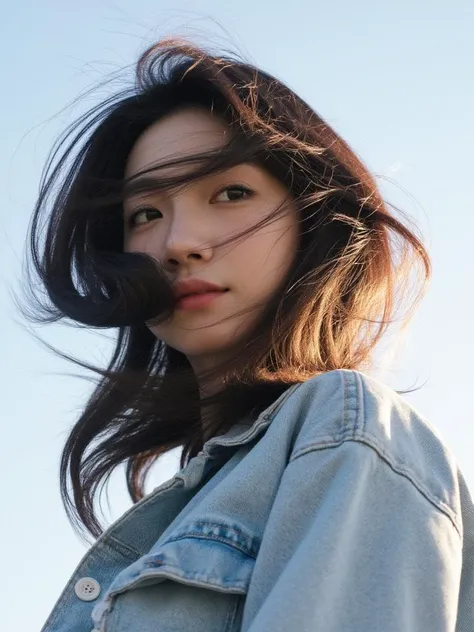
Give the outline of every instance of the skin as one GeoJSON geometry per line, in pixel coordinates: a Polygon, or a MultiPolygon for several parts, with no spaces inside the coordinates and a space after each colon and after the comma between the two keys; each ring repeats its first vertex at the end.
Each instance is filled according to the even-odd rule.
{"type": "MultiPolygon", "coordinates": [[[[126,251],[147,253],[162,263],[172,282],[187,278],[198,278],[230,289],[209,305],[198,310],[176,310],[170,320],[150,328],[157,337],[186,355],[196,373],[208,369],[229,356],[237,345],[242,345],[266,301],[274,294],[290,267],[297,247],[298,227],[296,212],[292,204],[288,204],[288,192],[282,184],[260,167],[250,164],[241,164],[224,172],[193,182],[183,190],[135,195],[124,202],[125,237],[123,246],[126,251]],[[275,210],[286,199],[285,213],[247,237],[221,247],[217,243],[252,226],[275,210]],[[150,210],[135,216],[135,223],[130,226],[132,214],[144,206],[150,210]],[[251,189],[250,195],[235,186],[251,189]]],[[[171,114],[152,125],[137,140],[128,158],[125,174],[127,179],[150,165],[222,146],[226,143],[230,130],[219,118],[204,110],[189,107],[171,114]]],[[[186,169],[182,166],[167,169],[186,169]]]]}

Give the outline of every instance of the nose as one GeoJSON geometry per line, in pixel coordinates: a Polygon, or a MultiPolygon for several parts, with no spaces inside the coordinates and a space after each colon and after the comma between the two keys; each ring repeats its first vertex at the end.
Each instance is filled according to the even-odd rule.
{"type": "Polygon", "coordinates": [[[201,261],[206,262],[210,260],[212,256],[212,249],[206,242],[205,235],[203,231],[204,226],[197,226],[189,217],[181,216],[176,213],[167,233],[165,241],[162,262],[164,267],[172,271],[179,267],[194,261],[201,261]]]}

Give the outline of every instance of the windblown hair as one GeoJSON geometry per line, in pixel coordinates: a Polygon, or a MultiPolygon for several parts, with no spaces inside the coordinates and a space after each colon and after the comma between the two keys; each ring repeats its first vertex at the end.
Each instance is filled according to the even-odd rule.
{"type": "MultiPolygon", "coordinates": [[[[371,174],[341,137],[303,100],[276,78],[238,59],[211,54],[185,41],[166,39],[149,48],[137,61],[135,86],[110,98],[79,119],[58,142],[46,165],[30,231],[30,267],[27,288],[36,321],[51,322],[64,318],[76,324],[96,328],[118,328],[115,349],[106,369],[78,362],[99,374],[97,385],[65,444],[60,465],[61,493],[68,517],[76,528],[97,536],[103,531],[95,512],[96,492],[101,489],[116,466],[125,462],[128,490],[135,503],[143,497],[147,472],[159,456],[182,445],[181,468],[200,450],[207,439],[225,432],[244,416],[256,416],[292,384],[301,383],[314,375],[336,369],[368,369],[374,348],[413,288],[413,271],[419,271],[420,291],[405,312],[407,321],[430,275],[430,258],[413,229],[390,213],[371,174]],[[223,388],[216,394],[200,401],[197,380],[185,355],[154,337],[146,323],[164,321],[173,311],[173,293],[160,264],[144,254],[123,252],[123,193],[131,183],[123,178],[126,160],[136,140],[154,122],[184,106],[199,106],[221,118],[233,131],[225,148],[148,168],[155,181],[140,190],[169,189],[248,161],[261,165],[287,187],[297,210],[299,225],[299,245],[291,268],[276,296],[264,308],[240,353],[219,368],[223,388]],[[161,168],[186,162],[186,172],[172,177],[160,175],[161,168]],[[203,412],[208,405],[219,412],[210,419],[203,412]],[[34,285],[31,274],[38,275],[40,291],[34,285]]],[[[248,231],[231,238],[243,239],[248,231]]]]}

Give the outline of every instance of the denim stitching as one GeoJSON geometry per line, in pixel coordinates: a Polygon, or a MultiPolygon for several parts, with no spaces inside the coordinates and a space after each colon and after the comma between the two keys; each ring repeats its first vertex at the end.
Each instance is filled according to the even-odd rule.
{"type": "Polygon", "coordinates": [[[458,533],[462,538],[462,530],[456,515],[448,505],[438,498],[432,495],[427,488],[415,478],[412,471],[402,465],[393,463],[391,458],[385,450],[372,438],[365,432],[363,436],[350,438],[346,437],[340,440],[325,441],[321,441],[311,444],[299,449],[293,456],[292,461],[306,454],[322,449],[338,447],[347,441],[352,441],[366,445],[374,450],[387,465],[396,473],[403,476],[410,481],[413,485],[427,500],[448,517],[453,524],[458,533]]]}

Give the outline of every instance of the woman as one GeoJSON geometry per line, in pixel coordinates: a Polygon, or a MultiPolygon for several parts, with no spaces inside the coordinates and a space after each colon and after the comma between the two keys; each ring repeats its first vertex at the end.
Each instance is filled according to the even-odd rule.
{"type": "Polygon", "coordinates": [[[118,328],[117,344],[108,368],[98,371],[101,379],[65,444],[61,466],[61,486],[66,509],[74,524],[99,537],[70,579],[43,630],[59,632],[202,631],[465,632],[474,630],[474,510],[467,486],[453,456],[433,428],[396,393],[367,375],[373,350],[413,282],[413,272],[421,269],[423,281],[430,277],[429,257],[416,235],[390,213],[368,171],[343,140],[297,95],[275,78],[238,60],[213,56],[187,43],[165,39],[148,50],[138,61],[135,89],[99,105],[70,130],[71,142],[44,179],[32,226],[32,260],[48,297],[40,317],[49,321],[65,317],[89,327],[118,328]],[[116,466],[127,463],[127,484],[135,505],[104,533],[95,512],[95,493],[116,466]],[[145,497],[145,474],[160,455],[182,445],[181,471],[145,497]],[[52,210],[45,226],[40,217],[53,194],[52,210]]]}

